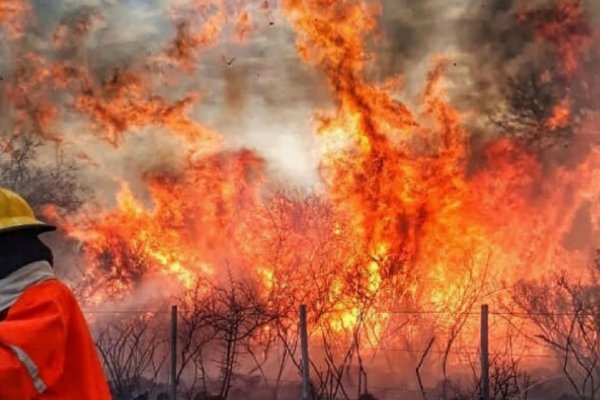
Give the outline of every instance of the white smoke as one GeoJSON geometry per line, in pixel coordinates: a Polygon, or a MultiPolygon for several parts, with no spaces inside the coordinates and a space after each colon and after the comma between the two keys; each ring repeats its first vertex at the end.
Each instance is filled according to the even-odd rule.
{"type": "MultiPolygon", "coordinates": [[[[203,101],[189,112],[193,118],[222,135],[228,148],[248,147],[255,150],[267,160],[269,171],[274,181],[292,185],[313,186],[318,183],[317,170],[318,161],[313,133],[312,112],[327,100],[327,89],[313,71],[304,67],[297,57],[292,33],[284,18],[276,10],[264,11],[252,3],[248,6],[252,14],[252,26],[248,42],[244,44],[235,43],[231,29],[226,30],[216,43],[201,52],[194,76],[180,80],[185,83],[176,88],[177,93],[199,92],[203,101]]],[[[149,55],[159,53],[169,45],[174,36],[172,11],[181,1],[172,0],[134,1],[85,0],[81,1],[37,1],[33,2],[36,16],[40,21],[40,31],[28,32],[40,48],[51,48],[50,39],[59,23],[68,25],[84,12],[100,16],[76,56],[101,78],[108,75],[116,68],[124,68],[149,55]]],[[[110,200],[120,179],[141,187],[139,179],[146,171],[167,166],[178,168],[188,145],[163,130],[152,126],[138,127],[124,133],[125,140],[117,150],[90,133],[90,121],[66,108],[58,127],[68,140],[63,144],[65,152],[77,156],[84,153],[91,161],[81,162],[86,177],[103,200],[110,200]]],[[[157,73],[156,79],[158,86],[163,78],[157,73]]]]}

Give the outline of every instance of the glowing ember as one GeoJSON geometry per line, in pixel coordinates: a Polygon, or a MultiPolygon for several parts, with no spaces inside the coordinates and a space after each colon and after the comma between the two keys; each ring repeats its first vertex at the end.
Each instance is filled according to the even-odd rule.
{"type": "Polygon", "coordinates": [[[564,127],[568,125],[571,112],[569,107],[568,102],[564,101],[561,104],[557,105],[553,108],[553,112],[551,117],[547,120],[546,124],[550,130],[555,130],[564,127]]]}

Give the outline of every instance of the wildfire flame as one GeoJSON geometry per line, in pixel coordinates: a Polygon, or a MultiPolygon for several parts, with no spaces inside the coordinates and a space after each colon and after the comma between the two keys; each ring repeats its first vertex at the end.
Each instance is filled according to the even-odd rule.
{"type": "MultiPolygon", "coordinates": [[[[465,282],[481,282],[480,296],[498,293],[504,282],[542,273],[567,260],[581,260],[581,253],[562,246],[581,207],[600,196],[597,147],[581,152],[576,165],[548,164],[518,139],[497,134],[485,144],[475,164],[468,125],[462,112],[452,104],[443,84],[449,58],[436,57],[415,108],[400,101],[402,77],[372,83],[369,73],[377,58],[366,46],[367,37],[375,32],[381,8],[364,1],[284,0],[280,7],[296,33],[296,45],[302,61],[323,73],[335,106],[314,112],[315,128],[321,145],[319,171],[325,190],[309,197],[272,189],[264,159],[250,150],[229,151],[222,136],[189,115],[203,97],[194,92],[175,98],[162,94],[154,77],[157,70],[170,69],[183,76],[193,71],[200,51],[214,44],[232,23],[236,43],[246,41],[253,31],[253,16],[243,3],[191,1],[188,5],[205,17],[200,27],[179,8],[174,10],[175,36],[166,50],[99,78],[75,59],[49,61],[40,53],[22,54],[13,84],[4,90],[15,111],[15,127],[32,122],[45,137],[62,138],[55,122],[65,116],[49,99],[69,95],[69,109],[87,116],[93,135],[118,149],[127,135],[151,126],[179,138],[184,145],[182,172],[151,171],[144,177],[145,191],[135,192],[122,180],[114,208],[94,202],[69,215],[54,209],[52,215],[69,237],[82,243],[94,303],[132,293],[137,282],[149,276],[172,277],[184,288],[192,286],[196,279],[213,280],[231,268],[258,282],[265,300],[292,313],[300,302],[308,303],[326,326],[337,332],[349,331],[369,320],[375,336],[381,336],[390,317],[377,312],[405,305],[432,310],[464,311],[465,282]]],[[[584,25],[579,1],[565,0],[549,12],[523,12],[519,17],[523,23],[532,22],[538,34],[563,60],[561,78],[578,80],[579,61],[596,38],[584,25]]],[[[544,127],[548,136],[572,123],[573,103],[567,94],[554,105],[544,127]]],[[[17,41],[27,8],[20,0],[0,4],[0,21],[10,21],[3,26],[17,41]]],[[[66,51],[71,35],[86,35],[90,21],[82,21],[75,33],[63,27],[55,33],[55,48],[66,51]]],[[[589,140],[583,134],[574,141],[589,140]]]]}

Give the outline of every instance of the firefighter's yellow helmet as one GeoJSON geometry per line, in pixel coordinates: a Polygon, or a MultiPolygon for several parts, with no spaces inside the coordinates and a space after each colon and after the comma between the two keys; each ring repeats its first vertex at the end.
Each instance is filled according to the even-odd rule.
{"type": "Polygon", "coordinates": [[[13,191],[0,187],[0,234],[7,232],[26,230],[31,230],[41,233],[47,231],[55,230],[54,226],[44,223],[36,218],[32,209],[28,203],[20,196],[13,191]]]}

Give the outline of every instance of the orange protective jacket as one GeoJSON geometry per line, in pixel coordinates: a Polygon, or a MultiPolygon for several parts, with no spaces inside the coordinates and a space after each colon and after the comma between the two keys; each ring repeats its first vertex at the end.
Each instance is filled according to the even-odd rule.
{"type": "Polygon", "coordinates": [[[77,301],[71,291],[56,279],[50,279],[27,288],[9,309],[4,320],[0,321],[0,400],[111,400],[111,395],[88,328],[77,301]]]}

